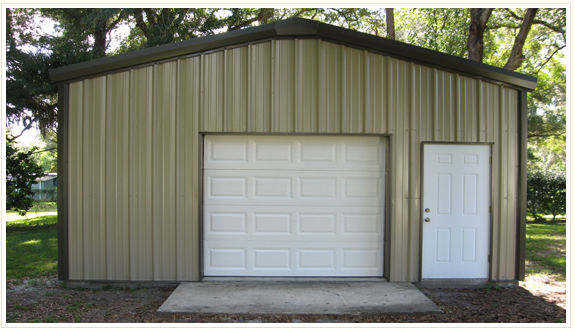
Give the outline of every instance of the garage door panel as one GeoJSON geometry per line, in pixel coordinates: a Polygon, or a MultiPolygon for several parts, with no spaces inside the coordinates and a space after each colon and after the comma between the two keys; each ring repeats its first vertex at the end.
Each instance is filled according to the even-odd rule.
{"type": "Polygon", "coordinates": [[[218,169],[303,170],[315,169],[330,170],[357,170],[376,171],[381,170],[384,164],[383,146],[380,138],[368,137],[347,137],[343,140],[339,138],[329,137],[267,136],[263,142],[260,136],[231,136],[224,135],[206,137],[204,155],[204,169],[218,169]]]}
{"type": "Polygon", "coordinates": [[[204,276],[383,276],[384,192],[384,155],[382,139],[377,137],[275,136],[205,136],[204,192],[203,196],[204,216],[204,276]]]}
{"type": "Polygon", "coordinates": [[[205,170],[204,175],[204,204],[209,205],[217,204],[230,205],[262,205],[271,200],[273,204],[292,205],[339,206],[343,205],[356,206],[383,206],[384,173],[380,172],[362,171],[349,172],[337,171],[290,171],[250,170],[242,170],[240,174],[235,174],[230,170],[205,170]]]}
{"type": "Polygon", "coordinates": [[[291,206],[211,206],[204,209],[204,240],[211,240],[232,241],[237,240],[237,235],[244,235],[243,241],[259,241],[267,239],[273,239],[273,241],[293,241],[298,238],[304,240],[311,239],[316,242],[329,241],[381,241],[383,234],[383,209],[378,207],[332,207],[319,213],[315,206],[301,206],[296,213],[291,206]]]}
{"type": "Polygon", "coordinates": [[[264,274],[268,276],[361,276],[365,277],[382,275],[382,247],[376,243],[354,242],[347,243],[342,247],[338,242],[328,242],[316,243],[312,241],[303,243],[299,242],[278,243],[271,241],[258,243],[241,241],[228,241],[227,243],[213,242],[205,243],[210,248],[205,254],[204,276],[250,276],[264,274]]]}

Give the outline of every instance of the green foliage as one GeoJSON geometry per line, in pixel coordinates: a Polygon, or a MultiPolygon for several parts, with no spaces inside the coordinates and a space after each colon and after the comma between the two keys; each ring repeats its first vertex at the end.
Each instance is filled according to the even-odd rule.
{"type": "Polygon", "coordinates": [[[45,134],[45,136],[39,135],[36,139],[36,141],[32,143],[32,146],[37,146],[38,150],[34,155],[35,160],[42,168],[44,172],[57,172],[57,157],[58,153],[57,146],[57,137],[56,132],[50,131],[45,134]]]}
{"type": "Polygon", "coordinates": [[[57,118],[55,105],[56,101],[57,88],[50,83],[48,72],[51,62],[47,54],[35,51],[27,52],[17,47],[16,40],[28,38],[22,36],[18,38],[10,33],[17,31],[10,28],[10,15],[8,15],[6,66],[6,119],[8,124],[17,123],[28,129],[35,125],[45,129],[53,129],[57,118]]]}
{"type": "Polygon", "coordinates": [[[6,210],[16,210],[21,215],[25,215],[28,210],[33,206],[33,196],[32,185],[35,181],[35,179],[43,175],[42,169],[34,160],[32,156],[36,149],[24,150],[18,150],[13,143],[8,135],[6,137],[6,171],[7,175],[6,182],[6,210]]]}
{"type": "Polygon", "coordinates": [[[566,177],[565,173],[555,172],[544,172],[536,171],[528,174],[527,187],[528,187],[527,200],[528,213],[537,219],[544,214],[548,214],[553,216],[553,221],[555,221],[557,215],[564,215],[566,212],[566,177]]]}
{"type": "MultiPolygon", "coordinates": [[[[286,16],[291,17],[295,16],[313,19],[330,24],[354,30],[369,33],[378,36],[384,36],[386,30],[385,13],[383,9],[357,8],[299,8],[290,10],[292,11],[286,16]]],[[[278,19],[284,19],[286,15],[280,15],[278,19]]]]}
{"type": "MultiPolygon", "coordinates": [[[[212,34],[217,30],[224,27],[227,21],[217,15],[218,9],[188,8],[133,8],[123,10],[127,23],[131,26],[135,26],[130,31],[129,35],[123,40],[121,46],[115,53],[121,53],[142,48],[176,42],[212,34]]],[[[240,19],[236,15],[236,20],[240,19]]]]}
{"type": "Polygon", "coordinates": [[[461,57],[466,56],[467,51],[466,47],[469,23],[469,8],[460,9],[456,8],[413,8],[407,9],[397,10],[395,15],[396,19],[396,33],[400,41],[414,45],[461,57]]]}

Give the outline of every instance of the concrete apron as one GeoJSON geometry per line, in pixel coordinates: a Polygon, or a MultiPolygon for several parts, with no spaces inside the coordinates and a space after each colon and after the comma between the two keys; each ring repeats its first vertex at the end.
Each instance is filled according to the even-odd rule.
{"type": "Polygon", "coordinates": [[[417,288],[408,282],[362,281],[356,279],[352,281],[317,279],[277,280],[264,279],[260,280],[224,280],[219,281],[187,282],[181,283],[165,302],[156,312],[160,315],[187,314],[260,314],[355,315],[396,314],[418,314],[441,313],[440,309],[417,288]]]}

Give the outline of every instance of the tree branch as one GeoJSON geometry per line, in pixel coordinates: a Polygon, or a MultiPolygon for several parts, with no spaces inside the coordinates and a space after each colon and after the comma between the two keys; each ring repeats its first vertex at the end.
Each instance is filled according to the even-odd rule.
{"type": "Polygon", "coordinates": [[[141,30],[148,41],[151,40],[152,37],[148,28],[145,22],[144,21],[142,13],[142,9],[138,8],[134,10],[134,16],[136,20],[136,26],[141,30]]]}
{"type": "Polygon", "coordinates": [[[551,59],[554,55],[562,49],[566,47],[566,45],[562,45],[564,46],[559,47],[547,58],[543,64],[541,64],[541,65],[537,71],[536,70],[535,76],[539,75],[538,74],[541,70],[551,59]]]}
{"type": "Polygon", "coordinates": [[[529,8],[526,12],[519,32],[516,37],[508,60],[504,68],[513,71],[520,67],[523,61],[524,57],[522,51],[527,37],[531,28],[534,19],[538,9],[536,8],[529,8]]]}
{"type": "Polygon", "coordinates": [[[268,18],[269,10],[274,10],[271,8],[261,8],[257,16],[251,19],[241,22],[237,25],[232,26],[227,30],[236,30],[248,26],[254,22],[262,20],[265,18],[267,19],[268,18]]]}
{"type": "Polygon", "coordinates": [[[530,134],[529,133],[528,138],[544,138],[557,136],[566,134],[566,131],[558,131],[560,132],[556,132],[547,134],[530,134]]]}
{"type": "Polygon", "coordinates": [[[155,13],[149,8],[144,8],[143,10],[146,14],[148,22],[149,22],[150,26],[153,26],[157,24],[155,17],[155,13]]]}
{"type": "MultiPolygon", "coordinates": [[[[534,18],[533,23],[534,24],[542,25],[550,29],[555,32],[563,34],[565,34],[565,30],[560,27],[552,25],[550,23],[540,20],[535,20],[534,18]]],[[[504,8],[514,19],[519,21],[523,21],[523,19],[510,9],[508,8],[504,8]]]]}
{"type": "Polygon", "coordinates": [[[13,142],[23,135],[27,130],[31,129],[33,122],[29,117],[26,117],[22,119],[24,126],[23,130],[17,135],[10,138],[6,137],[6,138],[9,142],[13,142]]]}
{"type": "Polygon", "coordinates": [[[53,151],[57,150],[57,147],[52,147],[54,148],[50,148],[42,150],[36,150],[31,153],[34,154],[45,152],[53,151]]]}
{"type": "Polygon", "coordinates": [[[110,24],[106,29],[106,33],[108,33],[112,30],[115,29],[118,24],[125,18],[127,14],[125,10],[121,10],[119,16],[118,14],[118,18],[112,22],[110,24]]]}

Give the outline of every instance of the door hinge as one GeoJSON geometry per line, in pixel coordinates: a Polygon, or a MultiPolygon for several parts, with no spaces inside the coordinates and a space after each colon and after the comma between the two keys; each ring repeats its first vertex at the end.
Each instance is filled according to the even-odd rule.
{"type": "Polygon", "coordinates": [[[489,163],[492,164],[492,156],[490,156],[489,163]]]}
{"type": "Polygon", "coordinates": [[[491,255],[488,255],[488,262],[491,263],[491,255]]]}
{"type": "Polygon", "coordinates": [[[489,209],[489,213],[492,213],[492,207],[490,204],[489,209]]]}

